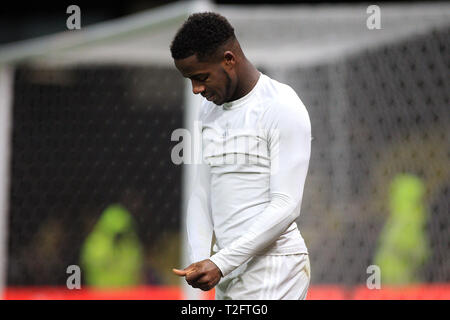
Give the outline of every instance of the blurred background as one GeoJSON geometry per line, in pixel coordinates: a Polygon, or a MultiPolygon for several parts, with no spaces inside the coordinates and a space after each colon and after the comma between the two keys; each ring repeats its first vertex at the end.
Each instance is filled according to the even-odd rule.
{"type": "Polygon", "coordinates": [[[168,48],[175,33],[190,13],[208,10],[220,13],[230,20],[247,57],[265,74],[292,87],[306,105],[312,122],[312,152],[300,218],[296,221],[309,249],[312,272],[310,299],[450,299],[450,218],[449,201],[450,169],[449,103],[450,87],[450,2],[378,2],[380,30],[367,27],[374,9],[366,2],[270,1],[143,1],[45,4],[41,1],[26,7],[9,7],[0,13],[0,288],[4,299],[129,299],[182,299],[188,297],[208,299],[214,295],[190,291],[171,272],[172,267],[185,267],[183,218],[194,167],[172,163],[170,154],[177,143],[170,138],[176,128],[190,128],[199,104],[174,66],[168,48]],[[74,264],[81,267],[81,290],[69,290],[67,267],[74,264]],[[66,9],[73,4],[80,8],[81,29],[68,30],[66,9]],[[381,273],[381,290],[367,287],[370,265],[377,265],[381,273]]]}

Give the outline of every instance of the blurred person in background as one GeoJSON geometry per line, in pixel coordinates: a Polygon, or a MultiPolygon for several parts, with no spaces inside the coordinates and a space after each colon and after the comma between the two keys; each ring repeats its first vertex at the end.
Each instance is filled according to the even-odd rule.
{"type": "Polygon", "coordinates": [[[400,174],[395,177],[390,186],[389,201],[390,214],[381,233],[379,240],[379,246],[375,258],[375,264],[379,266],[381,270],[381,283],[391,285],[401,285],[412,284],[421,282],[420,273],[427,260],[430,255],[427,235],[426,230],[427,214],[424,202],[425,186],[421,179],[411,174],[400,174]]]}
{"type": "Polygon", "coordinates": [[[66,278],[66,274],[60,271],[66,268],[65,259],[67,256],[67,250],[70,249],[70,238],[64,224],[64,220],[60,217],[50,216],[41,221],[37,230],[31,239],[30,243],[25,247],[20,256],[20,261],[15,268],[11,268],[11,272],[22,272],[21,277],[33,285],[58,285],[65,282],[66,278]]]}
{"type": "Polygon", "coordinates": [[[82,247],[81,254],[81,267],[84,277],[86,285],[98,287],[122,287],[135,286],[144,284],[145,280],[143,264],[144,264],[143,249],[136,230],[136,223],[134,217],[127,208],[135,208],[138,204],[139,199],[133,196],[131,191],[127,190],[119,203],[110,205],[104,210],[92,231],[86,239],[82,247]]]}
{"type": "Polygon", "coordinates": [[[200,165],[188,205],[187,220],[187,231],[192,264],[183,270],[173,269],[176,275],[183,276],[192,287],[207,291],[215,287],[216,299],[305,299],[310,281],[310,268],[307,248],[295,221],[299,215],[311,151],[311,126],[307,109],[291,87],[270,78],[256,69],[245,56],[230,24],[224,17],[216,13],[206,12],[191,15],[178,31],[171,45],[171,54],[177,68],[184,77],[191,80],[193,93],[204,97],[200,112],[204,162],[200,165]],[[245,155],[245,162],[232,160],[233,155],[245,155]],[[216,240],[211,254],[213,234],[216,240]]]}

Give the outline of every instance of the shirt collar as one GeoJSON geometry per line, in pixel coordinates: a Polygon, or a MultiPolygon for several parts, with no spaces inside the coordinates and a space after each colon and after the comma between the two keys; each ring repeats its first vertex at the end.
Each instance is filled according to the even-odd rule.
{"type": "Polygon", "coordinates": [[[255,85],[251,90],[251,91],[244,96],[238,99],[233,101],[227,102],[222,105],[223,109],[228,110],[233,109],[239,107],[243,105],[250,100],[257,90],[258,87],[261,81],[262,74],[260,71],[260,74],[256,84],[255,85]]]}

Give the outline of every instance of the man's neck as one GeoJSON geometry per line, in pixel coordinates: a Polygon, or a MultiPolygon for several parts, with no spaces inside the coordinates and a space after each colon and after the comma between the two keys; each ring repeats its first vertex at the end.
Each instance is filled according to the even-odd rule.
{"type": "Polygon", "coordinates": [[[248,60],[244,60],[241,70],[239,74],[239,81],[237,85],[236,91],[232,99],[232,101],[239,99],[244,96],[248,94],[254,87],[258,81],[260,73],[248,60]]]}

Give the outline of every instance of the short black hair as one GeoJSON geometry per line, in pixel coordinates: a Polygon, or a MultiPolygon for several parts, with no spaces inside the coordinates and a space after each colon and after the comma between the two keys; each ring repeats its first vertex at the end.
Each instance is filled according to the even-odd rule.
{"type": "Polygon", "coordinates": [[[172,58],[176,60],[186,58],[195,54],[200,61],[207,59],[215,53],[218,48],[230,39],[235,37],[234,29],[225,17],[213,12],[204,12],[200,13],[196,13],[189,16],[182,26],[177,32],[172,42],[170,47],[172,58]]]}

